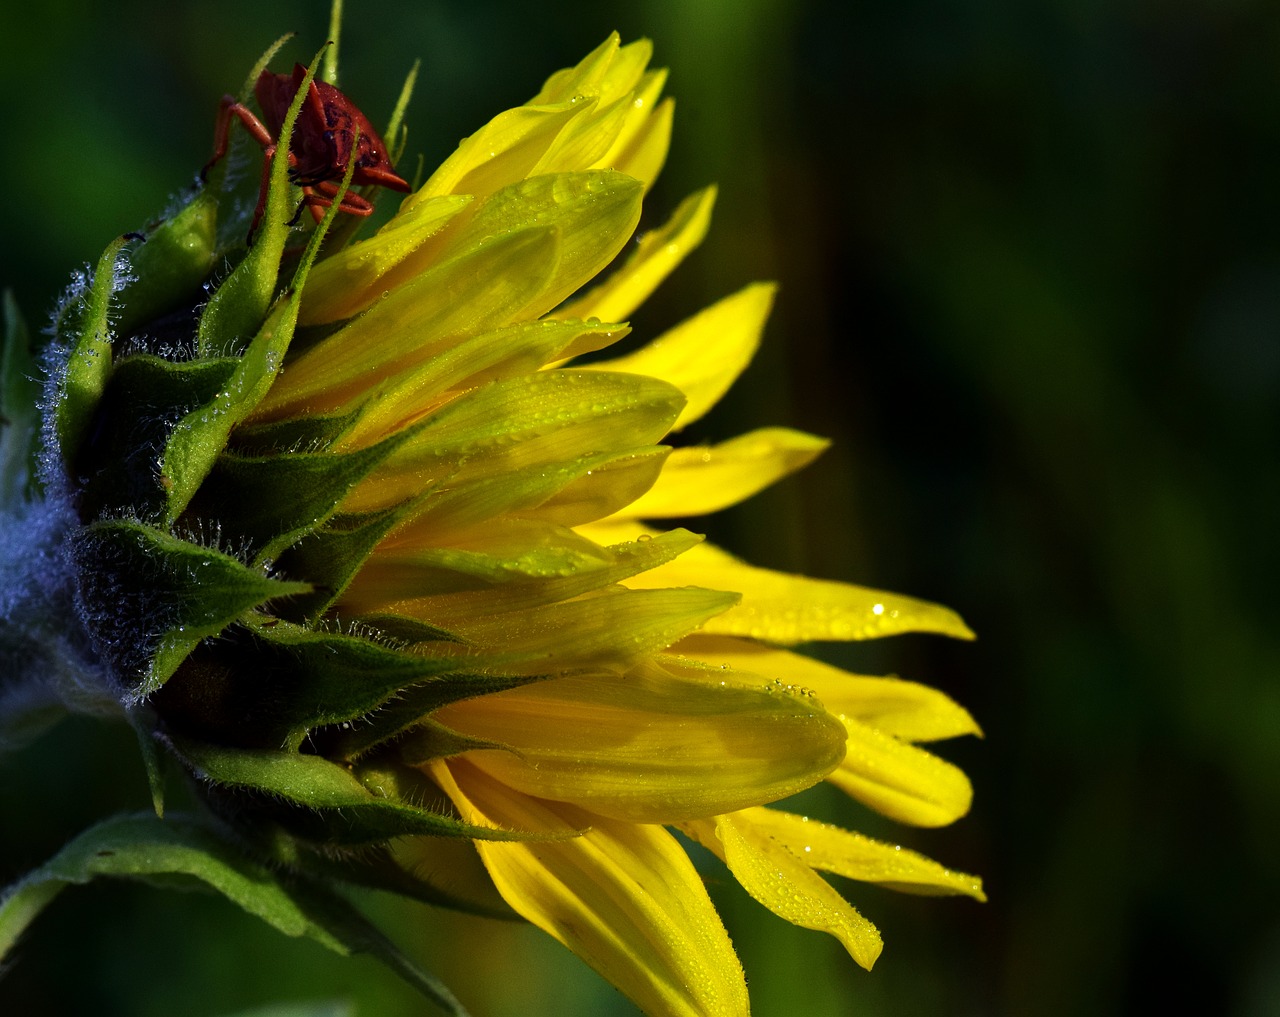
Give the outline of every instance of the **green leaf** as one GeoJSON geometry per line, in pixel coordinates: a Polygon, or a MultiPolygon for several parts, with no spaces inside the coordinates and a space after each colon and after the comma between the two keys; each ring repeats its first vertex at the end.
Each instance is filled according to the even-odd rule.
{"type": "Polygon", "coordinates": [[[119,520],[95,523],[79,530],[71,544],[79,578],[79,601],[97,648],[123,682],[137,682],[132,694],[140,700],[162,686],[195,645],[208,636],[216,635],[242,613],[271,599],[309,591],[308,584],[276,581],[223,553],[182,540],[141,523],[119,520]]]}
{"type": "Polygon", "coordinates": [[[173,816],[163,821],[147,814],[117,816],[97,825],[67,844],[52,860],[9,888],[0,904],[0,958],[6,955],[24,929],[67,885],[82,885],[100,876],[133,879],[165,888],[214,890],[287,936],[310,938],[342,956],[362,951],[378,958],[445,1011],[458,1017],[467,1017],[460,1003],[436,978],[418,968],[346,900],[327,887],[309,880],[289,878],[252,860],[195,817],[173,816]]]}
{"type": "Polygon", "coordinates": [[[149,814],[117,816],[97,825],[67,844],[54,858],[9,889],[0,908],[0,957],[5,954],[25,927],[65,886],[86,883],[98,876],[130,878],[161,886],[190,889],[202,884],[218,892],[290,937],[307,936],[340,953],[348,953],[347,947],[311,919],[270,871],[253,863],[193,818],[173,816],[163,822],[149,814]]]}

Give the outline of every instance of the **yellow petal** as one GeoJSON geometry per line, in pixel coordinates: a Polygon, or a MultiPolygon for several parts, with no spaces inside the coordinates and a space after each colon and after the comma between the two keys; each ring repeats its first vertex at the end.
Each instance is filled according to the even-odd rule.
{"type": "Polygon", "coordinates": [[[653,110],[651,114],[639,122],[630,134],[625,129],[619,140],[627,143],[606,163],[616,170],[639,180],[647,190],[651,188],[664,164],[669,150],[674,120],[674,99],[668,98],[661,101],[653,110]]]}
{"type": "Polygon", "coordinates": [[[930,741],[983,732],[968,712],[940,691],[929,686],[892,677],[881,678],[853,674],[800,654],[736,638],[694,634],[673,648],[676,652],[778,680],[813,691],[831,713],[866,724],[906,741],[930,741]]]}
{"type": "MultiPolygon", "coordinates": [[[[607,152],[614,149],[634,110],[629,96],[623,96],[610,102],[602,98],[588,116],[579,117],[567,124],[540,160],[530,171],[529,176],[580,170],[599,166],[607,152]]],[[[604,168],[613,169],[612,165],[604,164],[604,168]]]]}
{"type": "Polygon", "coordinates": [[[653,54],[653,44],[649,39],[641,38],[618,48],[599,87],[599,94],[606,103],[632,93],[641,85],[648,75],[647,68],[653,54]]]}
{"type": "Polygon", "coordinates": [[[597,670],[619,675],[641,660],[680,639],[735,602],[735,594],[695,589],[663,590],[629,590],[616,587],[571,601],[484,617],[453,619],[450,630],[476,646],[520,654],[541,655],[524,673],[549,673],[597,670]]]}
{"type": "Polygon", "coordinates": [[[607,550],[565,528],[535,520],[509,519],[488,520],[482,527],[450,533],[447,544],[442,539],[432,543],[383,543],[364,565],[343,600],[348,609],[372,610],[371,592],[377,590],[383,604],[509,584],[531,582],[607,569],[614,560],[607,550]]]}
{"type": "Polygon", "coordinates": [[[598,460],[587,473],[579,477],[536,508],[536,515],[572,526],[609,516],[636,500],[655,483],[671,450],[663,445],[640,449],[598,460]]]}
{"type": "Polygon", "coordinates": [[[441,264],[383,298],[370,309],[287,365],[253,415],[254,422],[305,412],[321,412],[344,406],[379,384],[386,375],[435,353],[434,344],[458,336],[488,331],[510,324],[540,291],[545,290],[556,270],[559,242],[555,229],[532,228],[494,239],[491,244],[441,264]]]}
{"type": "Polygon", "coordinates": [[[455,475],[440,483],[402,522],[392,543],[408,541],[426,545],[450,543],[452,531],[469,528],[508,512],[570,527],[598,515],[607,514],[610,507],[628,500],[653,482],[669,449],[663,446],[646,446],[617,453],[611,452],[593,453],[561,461],[538,461],[525,466],[465,480],[455,475]]]}
{"type": "MultiPolygon", "coordinates": [[[[573,67],[560,69],[547,78],[542,88],[526,105],[540,105],[570,101],[579,96],[598,96],[621,50],[619,34],[615,31],[573,67]]],[[[631,57],[623,63],[634,73],[638,73],[630,59],[644,53],[644,45],[629,44],[631,57]]]]}
{"type": "Polygon", "coordinates": [[[566,805],[540,802],[513,792],[460,761],[434,764],[433,774],[468,821],[566,834],[589,826],[580,836],[556,840],[503,843],[482,840],[476,845],[500,893],[514,910],[568,947],[653,1017],[746,1017],[749,1009],[743,973],[703,882],[676,840],[660,827],[616,822],[595,817],[566,805]]]}
{"type": "MultiPolygon", "coordinates": [[[[455,257],[491,243],[496,239],[527,228],[552,227],[558,231],[561,253],[551,285],[524,314],[534,318],[551,310],[610,264],[631,237],[639,220],[643,195],[641,183],[626,175],[609,170],[551,173],[516,182],[493,193],[477,207],[473,218],[448,236],[438,252],[424,248],[403,262],[404,268],[412,269],[425,252],[433,257],[455,257]]],[[[557,312],[556,318],[571,317],[557,312]]]]}
{"type": "Polygon", "coordinates": [[[460,143],[458,148],[432,175],[419,191],[405,199],[400,210],[401,215],[414,210],[422,203],[440,195],[453,193],[468,194],[481,198],[510,183],[525,178],[568,123],[586,112],[587,103],[565,101],[552,105],[525,106],[505,111],[460,143]]]}
{"type": "Polygon", "coordinates": [[[911,744],[899,741],[873,728],[845,719],[849,737],[845,761],[827,778],[831,783],[862,803],[891,818],[909,825],[933,827],[949,824],[967,813],[972,799],[972,787],[967,777],[959,768],[911,744]]]}
{"type": "Polygon", "coordinates": [[[604,362],[590,365],[590,369],[627,372],[662,377],[678,387],[687,397],[687,405],[672,429],[678,430],[701,417],[715,404],[750,361],[757,347],[776,289],[775,285],[756,283],[708,307],[636,352],[604,362]]]}
{"type": "Polygon", "coordinates": [[[903,892],[927,896],[966,895],[983,902],[986,898],[979,877],[948,869],[918,853],[805,817],[769,808],[753,808],[726,817],[756,840],[768,838],[781,844],[811,867],[860,881],[873,883],[903,892]]]}
{"type": "Polygon", "coordinates": [[[593,317],[607,321],[621,321],[629,317],[657,287],[704,238],[709,227],[716,194],[716,187],[709,187],[686,198],[663,226],[642,235],[624,264],[586,294],[574,300],[557,312],[557,317],[586,318],[593,317]]]}
{"type": "Polygon", "coordinates": [[[636,518],[687,517],[709,513],[740,502],[787,475],[804,467],[829,446],[828,440],[785,428],[765,428],[745,434],[713,446],[696,446],[677,449],[669,457],[656,483],[647,493],[620,511],[618,516],[636,518]]]}
{"type": "Polygon", "coordinates": [[[628,334],[628,327],[571,321],[536,320],[524,322],[439,345],[438,350],[396,372],[387,372],[374,387],[359,394],[363,404],[358,418],[337,444],[337,449],[363,447],[411,424],[435,407],[445,393],[457,389],[467,389],[515,375],[533,373],[567,348],[585,346],[600,348],[628,334]]]}
{"type": "Polygon", "coordinates": [[[348,496],[342,507],[345,512],[371,512],[398,503],[425,490],[432,482],[448,476],[458,483],[546,464],[572,462],[586,455],[633,450],[636,445],[658,441],[683,401],[678,390],[655,378],[581,371],[550,371],[515,377],[471,391],[447,404],[348,496]]]}
{"type": "Polygon", "coordinates": [[[628,105],[628,114],[610,150],[603,155],[597,164],[598,168],[611,168],[641,180],[647,191],[664,160],[670,132],[670,102],[658,104],[667,76],[666,69],[657,69],[644,74],[626,98],[628,105]],[[649,162],[655,155],[657,162],[649,162]]]}
{"type": "Polygon", "coordinates": [[[572,802],[602,815],[638,822],[667,822],[722,813],[785,797],[816,783],[842,759],[844,730],[813,701],[766,688],[738,685],[732,672],[725,672],[722,685],[684,678],[677,667],[645,662],[626,674],[559,678],[443,707],[432,718],[458,733],[508,747],[467,752],[467,759],[508,786],[540,797],[572,802]]]}
{"type": "Polygon", "coordinates": [[[787,845],[766,835],[762,837],[749,822],[740,822],[736,814],[682,825],[684,829],[724,860],[737,880],[751,896],[791,924],[835,935],[859,965],[869,971],[882,950],[882,940],[875,926],[865,919],[798,855],[787,845]]]}
{"type": "MultiPolygon", "coordinates": [[[[397,585],[380,578],[377,570],[366,564],[344,593],[340,605],[344,615],[387,611],[430,620],[432,624],[448,628],[469,619],[528,609],[566,600],[610,586],[682,553],[702,538],[677,529],[652,540],[623,543],[600,549],[608,555],[606,562],[598,567],[569,568],[562,574],[490,585],[482,588],[431,595],[425,584],[411,575],[400,576],[397,585]]],[[[519,523],[510,519],[485,527],[500,530],[519,523]]]]}
{"type": "MultiPolygon", "coordinates": [[[[741,604],[706,625],[707,634],[742,636],[783,644],[817,640],[854,640],[874,638],[914,631],[938,633],[968,640],[973,634],[955,612],[939,605],[879,590],[753,567],[706,543],[675,560],[628,582],[633,587],[698,585],[742,593],[741,604]]],[[[609,543],[647,531],[633,524],[609,521],[580,528],[598,542],[609,543]]]]}
{"type": "Polygon", "coordinates": [[[413,212],[400,212],[373,236],[320,261],[310,272],[298,322],[303,326],[341,320],[364,310],[380,297],[384,288],[382,279],[405,258],[443,228],[473,200],[470,195],[443,195],[419,204],[413,212]]]}

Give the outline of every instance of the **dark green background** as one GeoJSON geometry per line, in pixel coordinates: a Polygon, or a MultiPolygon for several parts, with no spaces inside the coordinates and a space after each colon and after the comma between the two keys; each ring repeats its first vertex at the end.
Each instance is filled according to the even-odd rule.
{"type": "MultiPolygon", "coordinates": [[[[941,686],[974,711],[987,736],[941,747],[975,779],[973,814],[946,831],[899,831],[827,796],[812,808],[985,876],[991,903],[911,898],[846,884],[847,896],[883,929],[887,949],[872,975],[856,969],[834,942],[767,916],[712,867],[707,870],[747,969],[756,1014],[1110,1015],[1178,1009],[1255,1017],[1280,1013],[1280,914],[1274,842],[1280,827],[1280,656],[1275,595],[1280,304],[1280,10],[1273,4],[1055,0],[527,5],[348,3],[342,86],[381,121],[412,59],[423,58],[409,145],[432,165],[491,115],[530,96],[548,71],[573,62],[612,30],[653,37],[679,103],[673,156],[651,202],[651,224],[695,186],[721,183],[714,235],[634,322],[648,336],[753,278],[777,278],[782,290],[760,359],[698,436],[719,436],[771,422],[831,435],[837,447],[802,476],[709,524],[715,537],[761,563],[910,592],[956,606],[982,637],[970,646],[922,636],[817,651],[852,668],[896,672],[941,686]]],[[[75,4],[54,0],[6,14],[0,44],[5,159],[0,163],[0,274],[38,324],[71,271],[159,211],[208,158],[215,104],[280,32],[302,33],[288,57],[306,58],[324,38],[325,3],[75,4]]],[[[369,961],[340,962],[313,945],[279,941],[224,903],[123,885],[69,891],[35,927],[0,986],[0,1011],[17,1014],[217,1015],[282,999],[353,999],[363,1017],[423,1012],[413,997],[369,961]]],[[[389,925],[482,1015],[630,1013],[626,1002],[538,932],[378,902],[389,925]]],[[[103,812],[147,801],[131,735],[74,720],[0,770],[0,878],[11,879],[103,812]]]]}

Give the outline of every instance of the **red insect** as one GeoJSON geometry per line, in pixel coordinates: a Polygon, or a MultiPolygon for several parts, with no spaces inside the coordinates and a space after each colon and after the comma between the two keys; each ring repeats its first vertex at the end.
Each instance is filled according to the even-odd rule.
{"type": "MultiPolygon", "coordinates": [[[[410,185],[393,170],[385,144],[361,110],[335,86],[312,79],[296,121],[289,146],[289,179],[303,190],[303,202],[318,223],[335,199],[355,144],[357,153],[352,178],[353,185],[376,185],[407,193],[410,185]]],[[[265,149],[260,193],[250,229],[251,236],[263,215],[268,190],[271,161],[278,147],[278,137],[289,107],[303,83],[307,69],[296,63],[292,75],[262,71],[253,89],[267,124],[229,94],[222,99],[216,124],[214,154],[201,172],[202,179],[213,165],[226,154],[233,115],[265,149]]],[[[340,211],[367,217],[373,210],[372,202],[349,190],[338,205],[340,211]]]]}

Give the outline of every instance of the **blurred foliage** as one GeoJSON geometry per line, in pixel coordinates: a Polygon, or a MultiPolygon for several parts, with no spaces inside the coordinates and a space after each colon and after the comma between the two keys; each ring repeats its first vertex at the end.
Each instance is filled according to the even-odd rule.
{"type": "MultiPolygon", "coordinates": [[[[710,524],[716,537],[760,563],[910,592],[956,606],[982,637],[972,647],[919,637],[815,651],[848,667],[936,683],[974,710],[988,738],[942,747],[975,778],[974,814],[947,831],[899,831],[818,793],[813,812],[903,842],[986,878],[991,902],[921,900],[848,885],[848,896],[883,929],[887,946],[874,974],[861,973],[833,943],[768,917],[712,866],[707,871],[749,975],[756,1014],[1108,1015],[1171,1008],[1254,1017],[1280,1012],[1280,925],[1273,834],[1280,826],[1280,652],[1274,588],[1280,395],[1280,11],[1273,4],[963,0],[838,4],[831,0],[601,4],[562,10],[492,1],[348,4],[342,83],[378,121],[414,58],[423,58],[409,141],[429,167],[490,115],[529,96],[549,70],[573,62],[612,29],[653,38],[679,104],[673,157],[653,199],[652,222],[697,185],[721,182],[713,237],[635,322],[643,336],[754,278],[778,278],[783,290],[763,353],[702,434],[720,436],[768,421],[833,436],[837,447],[806,473],[710,524]]],[[[7,97],[1,278],[37,322],[73,268],[96,257],[109,238],[152,219],[208,158],[215,105],[279,33],[302,33],[289,57],[313,53],[327,20],[327,3],[47,2],[9,13],[0,46],[0,86],[7,97]]],[[[367,960],[338,964],[311,944],[281,942],[221,901],[170,897],[137,887],[98,886],[66,894],[36,926],[0,987],[0,1011],[57,1015],[183,1013],[204,1017],[286,1000],[351,1000],[359,1015],[421,1013],[415,998],[367,960]]],[[[634,1012],[567,953],[532,930],[375,900],[373,909],[481,1015],[634,1012]]],[[[76,719],[2,766],[0,878],[8,881],[107,810],[146,807],[146,786],[130,735],[76,719]]]]}

